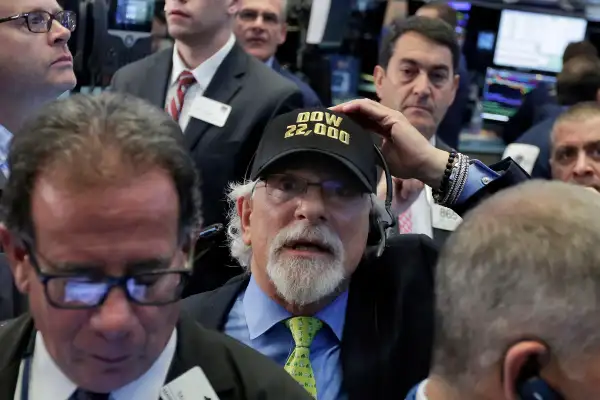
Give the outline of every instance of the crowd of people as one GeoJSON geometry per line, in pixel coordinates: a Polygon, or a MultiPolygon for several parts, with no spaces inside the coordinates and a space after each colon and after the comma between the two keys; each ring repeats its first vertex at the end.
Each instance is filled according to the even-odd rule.
{"type": "Polygon", "coordinates": [[[277,64],[276,48],[285,41],[286,3],[282,0],[166,0],[166,26],[175,44],[116,72],[109,91],[96,96],[77,94],[56,100],[75,85],[72,57],[66,47],[77,18],[53,0],[0,1],[0,142],[0,245],[0,400],[273,399],[366,400],[401,398],[420,400],[480,399],[579,400],[599,397],[596,294],[600,291],[600,181],[600,140],[593,137],[600,111],[594,77],[600,70],[596,56],[582,55],[566,60],[556,90],[562,108],[545,134],[550,147],[548,160],[554,181],[532,181],[520,165],[509,157],[490,167],[455,150],[441,139],[448,111],[459,96],[463,61],[446,5],[430,3],[415,16],[394,21],[384,39],[374,77],[379,101],[360,99],[326,108],[306,83],[277,64]]]}

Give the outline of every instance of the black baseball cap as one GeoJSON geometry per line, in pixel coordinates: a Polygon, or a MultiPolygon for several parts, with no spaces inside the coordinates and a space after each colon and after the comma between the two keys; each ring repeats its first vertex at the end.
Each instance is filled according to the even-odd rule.
{"type": "Polygon", "coordinates": [[[249,179],[254,180],[262,176],[267,168],[286,157],[303,153],[315,153],[331,157],[342,164],[358,179],[368,192],[376,192],[377,183],[376,152],[371,134],[355,122],[347,115],[335,112],[325,108],[299,109],[279,116],[271,121],[266,128],[260,141],[251,169],[249,179]]]}

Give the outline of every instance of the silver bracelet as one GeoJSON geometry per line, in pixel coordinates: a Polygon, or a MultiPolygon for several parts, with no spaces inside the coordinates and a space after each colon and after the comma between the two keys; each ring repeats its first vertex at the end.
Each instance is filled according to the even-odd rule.
{"type": "Polygon", "coordinates": [[[439,203],[440,205],[449,206],[453,205],[457,201],[465,186],[467,181],[469,165],[469,157],[458,152],[457,157],[457,161],[454,165],[451,173],[451,177],[449,181],[449,186],[445,196],[439,203]]]}

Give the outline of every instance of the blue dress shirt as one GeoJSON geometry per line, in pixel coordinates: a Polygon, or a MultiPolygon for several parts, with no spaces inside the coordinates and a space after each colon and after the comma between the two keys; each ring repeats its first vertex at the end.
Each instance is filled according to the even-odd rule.
{"type": "MultiPolygon", "coordinates": [[[[237,298],[228,316],[224,329],[225,333],[270,358],[283,367],[295,346],[291,333],[283,322],[292,317],[290,313],[267,296],[259,287],[252,276],[247,288],[237,298]]],[[[342,369],[340,355],[342,334],[344,325],[348,294],[347,290],[333,302],[314,316],[323,322],[324,326],[317,334],[310,348],[311,356],[311,363],[315,374],[318,396],[318,400],[346,400],[347,396],[342,389],[342,369]]]]}

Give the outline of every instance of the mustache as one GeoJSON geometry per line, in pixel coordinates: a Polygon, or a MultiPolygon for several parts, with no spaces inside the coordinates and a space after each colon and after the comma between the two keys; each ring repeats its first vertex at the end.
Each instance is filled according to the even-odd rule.
{"type": "Polygon", "coordinates": [[[338,235],[325,225],[314,225],[309,223],[301,222],[285,228],[279,232],[273,240],[271,247],[273,254],[279,254],[284,247],[292,245],[299,242],[307,242],[327,250],[336,258],[342,257],[343,251],[343,245],[338,235]]]}

